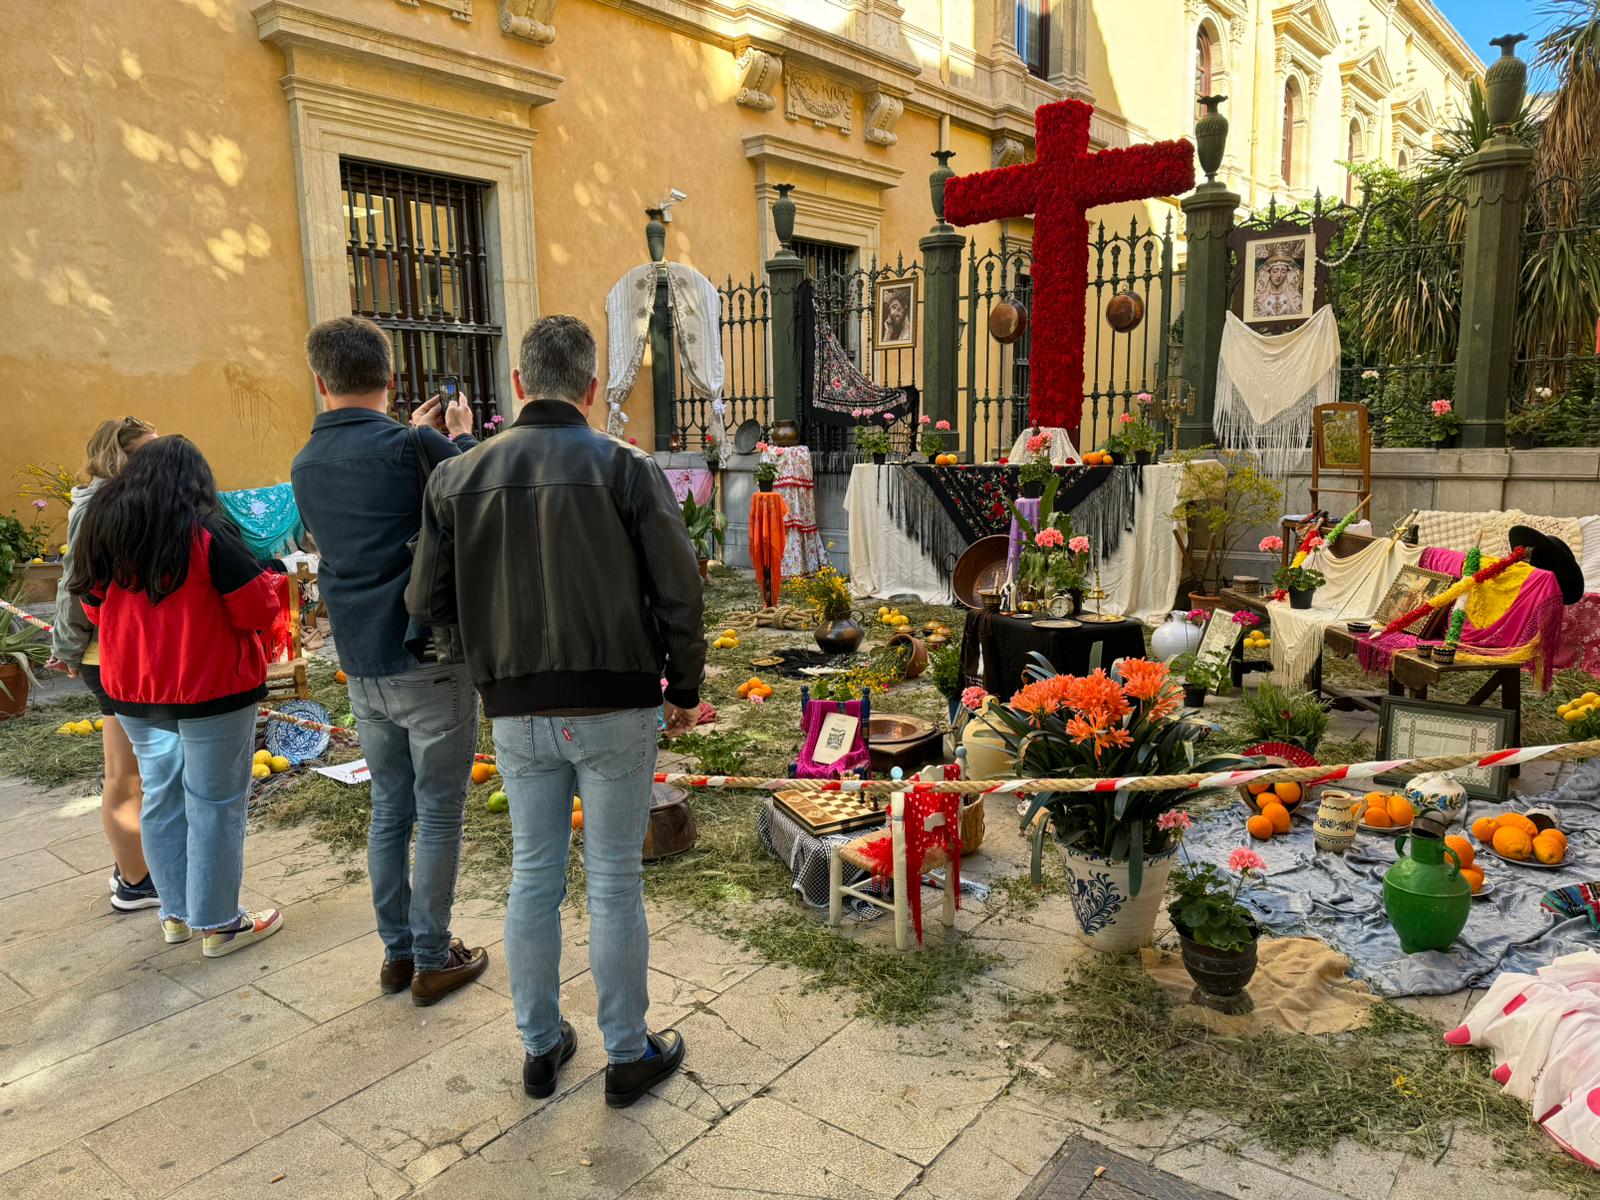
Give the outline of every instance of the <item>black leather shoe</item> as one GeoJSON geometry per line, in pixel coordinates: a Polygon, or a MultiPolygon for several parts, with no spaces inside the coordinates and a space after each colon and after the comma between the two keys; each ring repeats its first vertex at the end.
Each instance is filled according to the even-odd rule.
{"type": "Polygon", "coordinates": [[[606,1070],[605,1097],[606,1104],[611,1107],[627,1107],[639,1100],[646,1092],[675,1072],[683,1061],[685,1047],[682,1035],[673,1029],[659,1033],[647,1033],[647,1038],[657,1051],[656,1055],[625,1064],[609,1065],[606,1070]]]}
{"type": "Polygon", "coordinates": [[[395,960],[385,959],[380,971],[380,987],[385,994],[393,994],[408,988],[411,984],[414,972],[414,962],[410,958],[395,960]]]}
{"type": "Polygon", "coordinates": [[[525,1093],[530,1097],[537,1099],[547,1098],[555,1092],[560,1067],[573,1057],[576,1049],[575,1031],[566,1020],[561,1020],[561,1041],[557,1046],[541,1055],[524,1054],[523,1081],[525,1093]]]}

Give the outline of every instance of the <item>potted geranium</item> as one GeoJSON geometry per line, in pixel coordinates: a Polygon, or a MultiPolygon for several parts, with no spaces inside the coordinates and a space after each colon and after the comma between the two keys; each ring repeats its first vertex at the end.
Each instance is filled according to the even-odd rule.
{"type": "Polygon", "coordinates": [[[1030,434],[1025,443],[1026,457],[1019,467],[1020,495],[1025,498],[1037,498],[1042,495],[1047,481],[1056,478],[1050,456],[1050,435],[1040,432],[1030,434]]]}
{"type": "Polygon", "coordinates": [[[863,425],[855,429],[855,441],[859,453],[868,458],[873,464],[884,465],[891,449],[891,441],[888,431],[873,425],[863,425]]]}
{"type": "Polygon", "coordinates": [[[1278,587],[1287,591],[1290,604],[1294,609],[1310,609],[1313,593],[1325,583],[1325,577],[1317,570],[1300,565],[1292,565],[1278,568],[1272,579],[1278,587]]]}
{"type": "Polygon", "coordinates": [[[1144,466],[1152,463],[1162,444],[1161,436],[1149,422],[1126,412],[1120,415],[1121,432],[1115,436],[1124,453],[1131,454],[1134,462],[1144,466]]]}
{"type": "Polygon", "coordinates": [[[946,440],[943,434],[950,431],[951,427],[949,420],[940,419],[935,423],[930,415],[924,413],[918,421],[923,428],[919,438],[918,447],[931,464],[946,450],[946,440]]]}
{"type": "Polygon", "coordinates": [[[758,489],[763,492],[771,492],[777,476],[777,465],[769,461],[760,461],[755,469],[754,474],[758,489]]]}
{"type": "Polygon", "coordinates": [[[1534,448],[1539,442],[1541,433],[1548,428],[1557,406],[1553,399],[1553,391],[1548,387],[1535,388],[1534,398],[1524,403],[1515,405],[1505,420],[1505,430],[1514,449],[1527,450],[1534,448]]]}
{"type": "Polygon", "coordinates": [[[1037,517],[1029,520],[1012,501],[1005,501],[1023,537],[1023,546],[1018,557],[1017,578],[1034,599],[1065,593],[1071,597],[1075,611],[1080,608],[1090,565],[1090,543],[1087,537],[1075,535],[1070,516],[1053,511],[1061,480],[1051,471],[1044,482],[1037,517]]]}
{"type": "MultiPolygon", "coordinates": [[[[1229,857],[1228,868],[1236,877],[1230,881],[1211,863],[1196,864],[1187,859],[1171,879],[1174,896],[1167,908],[1179,937],[1184,966],[1199,988],[1201,1004],[1226,1011],[1248,1011],[1249,1003],[1239,999],[1252,978],[1257,966],[1257,946],[1261,931],[1248,909],[1238,902],[1239,893],[1251,873],[1264,873],[1267,863],[1250,848],[1238,848],[1229,857]]],[[[1190,825],[1187,813],[1174,811],[1160,818],[1180,834],[1190,825]]]]}
{"type": "MultiPolygon", "coordinates": [[[[977,719],[997,730],[1016,759],[1018,776],[1031,778],[1098,779],[1232,770],[1247,761],[1233,754],[1198,754],[1196,743],[1210,731],[1205,724],[1180,720],[1181,696],[1164,663],[1125,658],[1118,665],[1120,681],[1099,670],[1083,677],[1058,675],[1040,655],[1023,673],[1027,683],[1004,704],[991,703],[977,719]]],[[[1160,824],[1161,815],[1194,798],[1195,789],[1041,792],[1032,796],[1021,818],[1026,831],[1041,812],[1046,814],[1034,830],[1033,875],[1039,879],[1043,841],[1052,835],[1065,867],[1069,892],[1082,939],[1096,949],[1119,954],[1149,943],[1178,840],[1173,829],[1160,824]]]]}
{"type": "Polygon", "coordinates": [[[812,607],[820,622],[813,635],[819,647],[826,654],[852,654],[860,645],[866,630],[854,617],[848,581],[833,566],[825,566],[812,575],[792,578],[785,585],[812,607]]]}
{"type": "Polygon", "coordinates": [[[1185,653],[1172,660],[1170,665],[1173,674],[1182,678],[1184,702],[1188,708],[1202,708],[1208,693],[1214,692],[1219,696],[1227,695],[1233,687],[1231,664],[1225,657],[1210,657],[1201,661],[1194,653],[1185,653]]]}
{"type": "Polygon", "coordinates": [[[1429,437],[1436,449],[1455,446],[1461,428],[1459,418],[1455,412],[1451,401],[1447,399],[1436,399],[1430,404],[1431,420],[1429,437]]]}

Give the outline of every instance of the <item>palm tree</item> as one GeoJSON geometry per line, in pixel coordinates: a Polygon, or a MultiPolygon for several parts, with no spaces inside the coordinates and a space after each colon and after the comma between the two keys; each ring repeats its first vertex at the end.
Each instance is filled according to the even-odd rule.
{"type": "MultiPolygon", "coordinates": [[[[1558,180],[1585,181],[1600,165],[1600,0],[1548,0],[1543,10],[1553,26],[1539,41],[1532,68],[1552,72],[1558,81],[1543,116],[1535,169],[1536,184],[1545,185],[1558,180]]],[[[1566,227],[1577,223],[1582,200],[1580,187],[1540,187],[1547,226],[1566,227]]]]}

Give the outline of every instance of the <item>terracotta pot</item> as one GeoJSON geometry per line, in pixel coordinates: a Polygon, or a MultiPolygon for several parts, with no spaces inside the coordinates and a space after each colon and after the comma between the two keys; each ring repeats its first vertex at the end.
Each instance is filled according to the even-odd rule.
{"type": "Polygon", "coordinates": [[[891,647],[903,644],[909,644],[911,648],[911,656],[906,665],[905,679],[909,681],[920,677],[927,668],[929,657],[927,646],[924,641],[907,632],[902,631],[890,636],[887,644],[891,647]]]}
{"type": "Polygon", "coordinates": [[[814,637],[820,649],[826,654],[848,654],[856,652],[866,632],[861,624],[850,618],[820,624],[814,631],[814,637]]]}
{"type": "Polygon", "coordinates": [[[1220,596],[1197,592],[1190,592],[1189,597],[1191,609],[1198,609],[1208,612],[1213,612],[1222,605],[1220,596]]]}
{"type": "Polygon", "coordinates": [[[1252,941],[1243,950],[1225,950],[1204,945],[1196,941],[1182,928],[1178,928],[1183,963],[1199,992],[1197,999],[1207,1007],[1232,1008],[1249,983],[1257,967],[1257,941],[1252,941]]]}
{"type": "Polygon", "coordinates": [[[1151,944],[1168,879],[1176,859],[1176,847],[1161,853],[1144,855],[1141,886],[1137,896],[1131,894],[1128,862],[1080,852],[1057,843],[1067,878],[1068,892],[1079,927],[1079,939],[1100,952],[1116,954],[1128,953],[1151,944]]]}
{"type": "Polygon", "coordinates": [[[29,696],[30,682],[26,673],[15,662],[7,661],[0,665],[0,694],[0,719],[19,715],[25,710],[29,696]]]}
{"type": "Polygon", "coordinates": [[[701,558],[698,562],[699,573],[702,580],[704,581],[708,579],[708,573],[709,559],[701,558]]]}

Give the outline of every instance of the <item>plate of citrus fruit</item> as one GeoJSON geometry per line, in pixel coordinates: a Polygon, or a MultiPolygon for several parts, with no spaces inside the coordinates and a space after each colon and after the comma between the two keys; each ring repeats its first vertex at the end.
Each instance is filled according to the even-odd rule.
{"type": "Polygon", "coordinates": [[[1550,870],[1560,869],[1566,856],[1567,838],[1559,829],[1541,827],[1523,813],[1507,812],[1496,815],[1479,817],[1471,826],[1472,836],[1498,858],[1517,865],[1550,870]]]}
{"type": "Polygon", "coordinates": [[[1359,828],[1365,831],[1386,834],[1392,834],[1409,830],[1414,819],[1413,807],[1403,794],[1374,791],[1363,796],[1363,810],[1358,822],[1359,828]]]}
{"type": "Polygon", "coordinates": [[[1279,782],[1274,784],[1254,783],[1246,785],[1253,804],[1258,811],[1246,819],[1246,828],[1251,837],[1261,841],[1266,841],[1290,831],[1293,813],[1303,797],[1302,784],[1292,782],[1279,782]]]}

